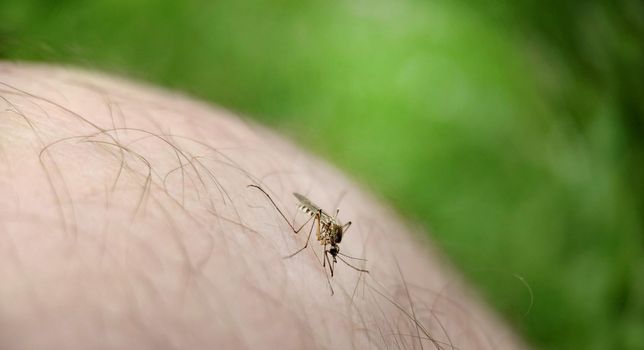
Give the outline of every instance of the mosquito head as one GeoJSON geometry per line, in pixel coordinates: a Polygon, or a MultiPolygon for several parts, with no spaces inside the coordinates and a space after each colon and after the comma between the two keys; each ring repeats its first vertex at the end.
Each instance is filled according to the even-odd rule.
{"type": "Polygon", "coordinates": [[[335,262],[337,254],[339,253],[339,246],[335,244],[334,244],[330,247],[329,252],[332,256],[335,262]]]}

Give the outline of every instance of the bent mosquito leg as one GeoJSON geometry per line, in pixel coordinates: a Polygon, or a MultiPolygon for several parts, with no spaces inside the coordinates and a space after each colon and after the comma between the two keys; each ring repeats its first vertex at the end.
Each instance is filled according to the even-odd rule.
{"type": "Polygon", "coordinates": [[[255,188],[259,190],[267,197],[274,207],[282,217],[296,235],[297,234],[299,233],[303,227],[309,223],[313,217],[311,217],[303,224],[297,229],[295,228],[294,223],[295,222],[291,223],[280,209],[268,193],[260,187],[256,185],[252,184],[246,186],[255,188]]]}
{"type": "MultiPolygon", "coordinates": [[[[317,220],[318,225],[317,226],[318,233],[320,229],[320,212],[318,212],[314,217],[313,215],[314,220],[313,224],[312,224],[304,246],[293,253],[285,257],[285,259],[290,258],[296,255],[308,247],[308,246],[313,229],[313,225],[314,227],[317,220]]],[[[308,223],[311,219],[310,219],[306,222],[308,223]]]]}
{"type": "MultiPolygon", "coordinates": [[[[314,217],[311,217],[296,230],[293,227],[293,225],[290,225],[293,230],[294,233],[297,234],[301,231],[301,229],[311,221],[314,217]]],[[[314,220],[314,222],[313,225],[315,222],[314,220]]],[[[310,238],[310,235],[309,236],[310,238]]],[[[308,242],[308,239],[307,240],[308,242]]]]}

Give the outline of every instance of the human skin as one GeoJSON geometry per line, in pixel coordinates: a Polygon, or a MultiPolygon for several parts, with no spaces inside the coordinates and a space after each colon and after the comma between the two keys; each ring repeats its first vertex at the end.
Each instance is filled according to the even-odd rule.
{"type": "Polygon", "coordinates": [[[0,63],[0,349],[101,349],[336,348],[514,349],[525,346],[483,305],[431,245],[364,190],[335,169],[263,127],[182,95],[98,74],[58,67],[0,63]],[[338,260],[332,278],[321,263],[323,248],[313,236],[308,247],[292,258],[283,258],[304,245],[310,226],[295,234],[262,192],[247,185],[254,184],[267,191],[288,219],[302,225],[308,217],[296,209],[297,201],[292,192],[302,193],[332,215],[339,206],[339,221],[353,223],[340,244],[341,253],[366,260],[344,259],[370,273],[360,272],[338,260]]]}

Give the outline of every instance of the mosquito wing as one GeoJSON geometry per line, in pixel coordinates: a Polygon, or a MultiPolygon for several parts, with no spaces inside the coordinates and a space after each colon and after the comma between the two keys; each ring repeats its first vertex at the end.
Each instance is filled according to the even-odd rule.
{"type": "Polygon", "coordinates": [[[300,203],[300,207],[304,209],[308,209],[309,212],[310,210],[310,214],[314,214],[314,213],[319,211],[320,209],[318,206],[313,203],[306,197],[298,193],[293,193],[293,195],[297,198],[300,203]]]}
{"type": "MultiPolygon", "coordinates": [[[[298,193],[292,193],[298,199],[299,203],[299,208],[306,213],[313,216],[320,211],[320,208],[309,200],[308,198],[298,193]]],[[[335,222],[334,218],[327,214],[327,213],[322,210],[320,220],[324,223],[330,223],[335,222]]]]}

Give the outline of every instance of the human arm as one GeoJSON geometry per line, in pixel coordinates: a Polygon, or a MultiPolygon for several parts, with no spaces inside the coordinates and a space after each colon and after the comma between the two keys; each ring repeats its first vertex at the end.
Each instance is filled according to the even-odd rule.
{"type": "Polygon", "coordinates": [[[30,348],[300,348],[399,347],[504,349],[519,348],[521,343],[485,308],[427,242],[423,242],[389,210],[338,171],[265,128],[185,96],[100,75],[63,68],[2,63],[0,67],[0,335],[0,347],[13,349],[30,348]],[[368,260],[355,262],[370,272],[362,273],[339,263],[332,279],[321,265],[321,246],[315,243],[289,260],[283,258],[303,245],[306,233],[294,234],[265,196],[247,185],[256,184],[268,192],[287,217],[303,223],[307,217],[297,213],[292,192],[301,192],[331,213],[339,206],[341,219],[354,223],[341,244],[343,253],[368,260]]]}

